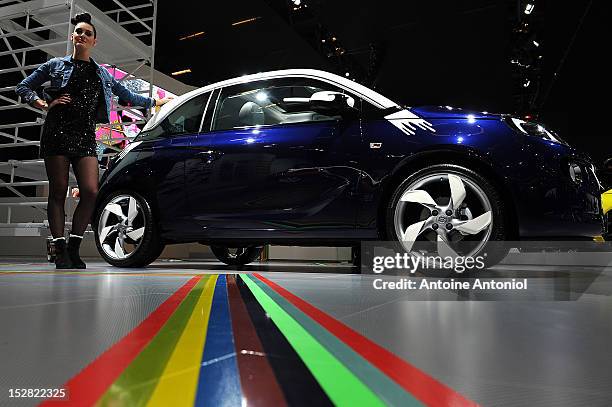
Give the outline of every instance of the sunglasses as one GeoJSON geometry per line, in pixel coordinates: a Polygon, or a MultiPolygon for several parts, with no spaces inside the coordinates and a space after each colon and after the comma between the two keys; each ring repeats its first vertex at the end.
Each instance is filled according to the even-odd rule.
{"type": "Polygon", "coordinates": [[[85,30],[81,28],[76,28],[74,32],[78,35],[85,34],[85,36],[90,37],[94,36],[93,35],[93,32],[89,30],[85,30]]]}

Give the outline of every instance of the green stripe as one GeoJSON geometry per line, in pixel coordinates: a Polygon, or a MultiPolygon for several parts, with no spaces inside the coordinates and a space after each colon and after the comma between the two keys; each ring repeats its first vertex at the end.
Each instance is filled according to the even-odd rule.
{"type": "Polygon", "coordinates": [[[241,273],[242,278],[258,301],[292,346],[332,401],[336,406],[353,406],[357,405],[378,406],[384,406],[383,402],[350,371],[341,363],[296,321],[266,294],[251,278],[241,273]]]}
{"type": "Polygon", "coordinates": [[[96,406],[113,406],[117,405],[128,406],[144,406],[149,399],[186,325],[189,318],[192,313],[206,283],[211,276],[205,276],[193,288],[153,339],[124,371],[99,400],[96,406]]]}
{"type": "Polygon", "coordinates": [[[399,406],[423,406],[420,402],[377,368],[312,319],[267,285],[253,277],[252,281],[256,284],[274,301],[286,312],[291,316],[342,363],[346,366],[377,395],[388,405],[399,406]]]}

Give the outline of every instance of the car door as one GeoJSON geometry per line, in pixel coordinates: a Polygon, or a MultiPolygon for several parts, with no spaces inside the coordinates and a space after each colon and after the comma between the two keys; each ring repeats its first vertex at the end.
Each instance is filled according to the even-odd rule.
{"type": "Polygon", "coordinates": [[[142,133],[137,137],[137,141],[141,141],[139,147],[138,163],[142,171],[148,174],[156,201],[161,226],[166,235],[174,233],[186,233],[189,228],[198,229],[195,225],[190,224],[191,220],[185,187],[185,161],[191,154],[190,146],[193,138],[200,131],[205,107],[210,97],[211,91],[196,96],[186,101],[153,128],[142,133]]]}
{"type": "Polygon", "coordinates": [[[354,228],[356,210],[352,195],[359,177],[359,171],[351,166],[351,161],[361,141],[358,111],[339,112],[300,108],[290,108],[285,101],[291,98],[306,98],[320,91],[343,92],[331,85],[310,79],[290,78],[254,82],[223,88],[218,96],[210,123],[211,132],[194,137],[191,148],[198,156],[187,169],[190,175],[186,186],[191,209],[195,219],[215,238],[315,236],[344,237],[354,228]]]}

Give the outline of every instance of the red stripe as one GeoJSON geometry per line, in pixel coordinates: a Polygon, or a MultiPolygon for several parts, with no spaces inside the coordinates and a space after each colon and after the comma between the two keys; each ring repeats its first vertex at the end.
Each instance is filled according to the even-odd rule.
{"type": "Polygon", "coordinates": [[[56,400],[50,399],[43,402],[40,406],[86,406],[93,405],[105,392],[126,368],[149,343],[162,327],[187,295],[202,277],[196,275],[180,288],[135,328],[81,371],[64,385],[67,395],[67,400],[56,400]]]}
{"type": "Polygon", "coordinates": [[[477,404],[395,355],[324,312],[308,303],[277,284],[256,273],[252,274],[286,299],[307,315],[329,331],[388,376],[416,398],[425,404],[431,406],[476,406],[477,404]]]}

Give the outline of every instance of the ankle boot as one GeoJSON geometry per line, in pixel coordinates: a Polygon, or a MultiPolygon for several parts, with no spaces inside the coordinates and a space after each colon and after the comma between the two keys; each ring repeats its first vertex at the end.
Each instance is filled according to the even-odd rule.
{"type": "Polygon", "coordinates": [[[74,269],[86,269],[86,265],[80,257],[79,253],[80,245],[82,241],[82,237],[77,236],[75,235],[71,235],[68,241],[67,248],[68,255],[74,269]]]}
{"type": "Polygon", "coordinates": [[[56,269],[73,269],[72,261],[71,261],[68,253],[65,239],[61,238],[53,241],[55,248],[55,261],[56,269]]]}

